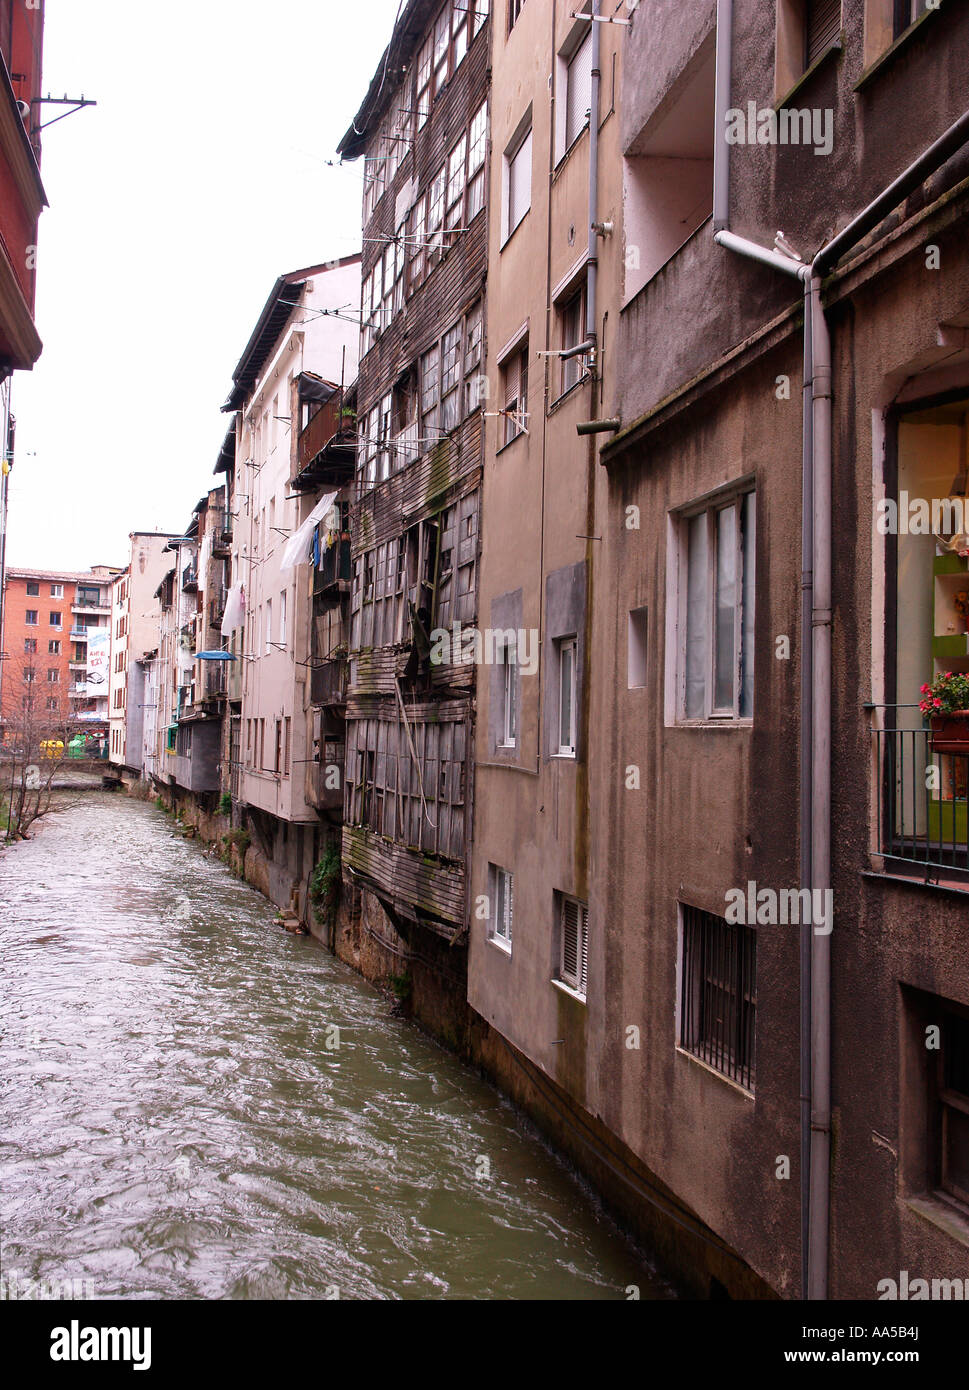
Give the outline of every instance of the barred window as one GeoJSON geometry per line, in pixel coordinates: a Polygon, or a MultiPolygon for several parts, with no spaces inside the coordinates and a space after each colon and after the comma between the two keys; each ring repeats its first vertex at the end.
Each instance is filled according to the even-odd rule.
{"type": "Polygon", "coordinates": [[[681,903],[681,964],[680,1045],[716,1070],[750,1090],[754,1082],[756,991],[756,931],[748,925],[729,923],[724,918],[681,903]]]}

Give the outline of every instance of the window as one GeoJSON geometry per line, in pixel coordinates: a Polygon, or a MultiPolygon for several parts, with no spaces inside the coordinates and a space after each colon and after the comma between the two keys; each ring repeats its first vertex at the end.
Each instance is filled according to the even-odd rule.
{"type": "Polygon", "coordinates": [[[465,322],[464,363],[465,393],[464,414],[469,414],[481,405],[486,396],[487,384],[481,374],[482,356],[482,308],[480,302],[470,310],[465,322]]]}
{"type": "Polygon", "coordinates": [[[559,918],[559,952],[558,981],[584,998],[587,992],[588,972],[588,905],[563,894],[558,894],[559,918]]]}
{"type": "Polygon", "coordinates": [[[577,742],[576,677],[577,665],[577,641],[575,637],[557,640],[555,646],[558,659],[558,699],[557,754],[563,757],[575,758],[577,742]]]}
{"type": "Polygon", "coordinates": [[[265,654],[270,654],[272,646],[272,599],[266,600],[265,611],[265,654]]]}
{"type": "Polygon", "coordinates": [[[509,0],[508,9],[508,30],[511,31],[520,16],[525,0],[509,0]]]}
{"type": "Polygon", "coordinates": [[[939,6],[930,4],[930,0],[894,0],[893,27],[893,39],[898,37],[918,19],[932,8],[936,8],[939,6]]]}
{"type": "Polygon", "coordinates": [[[291,717],[287,716],[284,720],[283,767],[282,768],[284,775],[288,776],[290,771],[291,727],[291,717]]]}
{"type": "Polygon", "coordinates": [[[47,698],[46,706],[49,711],[57,711],[59,707],[59,703],[56,697],[47,698]]]}
{"type": "Polygon", "coordinates": [[[428,116],[430,107],[430,89],[432,46],[432,41],[429,37],[421,49],[418,59],[415,91],[416,95],[415,104],[417,115],[418,129],[422,128],[428,116]]]}
{"type": "Polygon", "coordinates": [[[567,61],[566,78],[564,147],[560,154],[567,152],[589,122],[592,97],[592,49],[591,24],[581,21],[584,33],[572,55],[567,61]]]}
{"type": "Polygon", "coordinates": [[[61,651],[61,643],[59,639],[50,639],[48,645],[48,654],[59,655],[61,651]]]}
{"type": "Polygon", "coordinates": [[[49,611],[49,626],[56,628],[62,628],[62,615],[60,611],[49,611]]]}
{"type": "Polygon", "coordinates": [[[489,895],[491,906],[490,937],[495,943],[510,953],[512,945],[513,887],[513,875],[493,864],[489,868],[489,895]]]}
{"type": "MultiPolygon", "coordinates": [[[[579,347],[585,340],[585,285],[564,302],[559,311],[561,345],[563,352],[579,347]]],[[[578,383],[584,374],[584,362],[581,353],[571,357],[561,358],[561,395],[565,393],[578,383]]]]}
{"type": "Polygon", "coordinates": [[[421,414],[423,443],[427,446],[438,433],[438,418],[440,355],[440,348],[436,345],[421,357],[421,414]]]}
{"type": "Polygon", "coordinates": [[[52,583],[50,586],[50,597],[58,599],[63,598],[63,584],[59,583],[52,583]]]}
{"type": "Polygon", "coordinates": [[[37,639],[33,638],[26,638],[24,641],[24,649],[25,653],[37,653],[37,639]]]}
{"type": "Polygon", "coordinates": [[[940,1178],[942,1190],[969,1205],[969,1016],[950,1012],[944,1015],[942,1030],[942,1045],[939,1063],[940,1178]]]}
{"type": "Polygon", "coordinates": [[[502,427],[501,442],[502,446],[509,444],[522,433],[527,433],[528,410],[527,406],[528,346],[526,338],[524,345],[515,349],[501,366],[502,398],[502,427]]]}
{"type": "Polygon", "coordinates": [[[753,1089],[756,998],[756,933],[751,926],[729,923],[723,918],[681,903],[681,956],[680,1045],[716,1070],[748,1089],[753,1089]]]}
{"type": "Polygon", "coordinates": [[[25,610],[25,625],[38,625],[38,610],[25,610]]]}
{"type": "Polygon", "coordinates": [[[59,682],[60,673],[58,669],[54,668],[49,668],[47,675],[48,683],[54,684],[59,682]]]}
{"type": "Polygon", "coordinates": [[[487,105],[483,103],[472,119],[469,134],[467,180],[467,203],[465,215],[466,227],[484,207],[485,183],[485,160],[487,144],[487,105]]]}
{"type": "Polygon", "coordinates": [[[726,498],[679,521],[679,595],[670,595],[670,611],[678,613],[679,640],[676,685],[676,718],[690,720],[752,719],[753,709],[755,538],[755,493],[749,491],[726,498]]]}
{"type": "Polygon", "coordinates": [[[39,581],[27,581],[26,586],[26,594],[29,596],[39,596],[39,581]]]}
{"type": "Polygon", "coordinates": [[[805,0],[806,6],[805,33],[805,53],[804,68],[808,67],[836,41],[840,33],[841,25],[841,0],[805,0]]]}
{"type": "Polygon", "coordinates": [[[647,637],[648,633],[648,611],[646,607],[629,610],[628,621],[627,662],[627,688],[632,689],[640,689],[646,686],[647,637]]]}
{"type": "Polygon", "coordinates": [[[283,721],[277,717],[274,721],[274,756],[273,771],[278,774],[281,770],[282,758],[283,732],[283,721]]]}
{"type": "Polygon", "coordinates": [[[446,432],[454,429],[459,422],[461,414],[461,373],[462,325],[460,322],[445,334],[442,343],[441,408],[441,427],[446,432]]]}
{"type": "Polygon", "coordinates": [[[286,647],[287,643],[287,593],[284,589],[280,594],[279,638],[279,643],[282,647],[286,647]]]}
{"type": "Polygon", "coordinates": [[[23,676],[24,683],[33,683],[36,675],[35,668],[31,667],[24,667],[23,676]]]}
{"type": "Polygon", "coordinates": [[[504,232],[504,240],[508,239],[523,219],[530,207],[532,164],[532,143],[531,112],[527,118],[527,128],[518,134],[505,154],[505,182],[506,186],[504,232]]]}
{"type": "Polygon", "coordinates": [[[503,655],[502,690],[503,700],[501,734],[501,746],[505,748],[515,748],[517,743],[518,687],[519,673],[516,647],[510,643],[504,647],[503,655]]]}

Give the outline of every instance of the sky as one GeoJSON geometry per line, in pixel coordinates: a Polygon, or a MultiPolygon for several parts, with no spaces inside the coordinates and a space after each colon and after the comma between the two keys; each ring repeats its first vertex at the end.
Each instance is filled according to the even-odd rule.
{"type": "MultiPolygon", "coordinates": [[[[43,92],[58,97],[84,95],[98,102],[44,131],[42,173],[50,205],[40,220],[36,318],[45,349],[33,372],[14,374],[12,403],[17,422],[15,467],[11,476],[8,564],[64,569],[127,564],[131,530],[183,531],[199,498],[217,482],[212,471],[229,421],[219,410],[228,395],[232,373],[278,274],[359,250],[363,161],[328,167],[381,59],[401,0],[367,0],[366,5],[315,0],[46,0],[43,92]]],[[[67,108],[45,106],[45,121],[67,108]]]]}

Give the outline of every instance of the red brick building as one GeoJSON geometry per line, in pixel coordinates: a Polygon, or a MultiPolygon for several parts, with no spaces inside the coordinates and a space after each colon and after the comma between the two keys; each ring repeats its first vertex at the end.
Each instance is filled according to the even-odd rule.
{"type": "Polygon", "coordinates": [[[0,718],[5,736],[29,715],[34,723],[49,720],[52,728],[62,729],[71,724],[95,737],[108,734],[107,684],[102,695],[89,683],[88,654],[94,630],[105,630],[110,644],[111,585],[118,571],[100,566],[88,572],[9,568],[5,577],[2,659],[0,663],[0,718]]]}

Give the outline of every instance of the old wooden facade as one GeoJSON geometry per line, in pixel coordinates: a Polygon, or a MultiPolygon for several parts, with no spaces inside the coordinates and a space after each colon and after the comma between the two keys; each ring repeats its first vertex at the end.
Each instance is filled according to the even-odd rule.
{"type": "Polygon", "coordinates": [[[372,891],[395,923],[418,922],[453,941],[467,929],[475,668],[457,661],[435,662],[433,631],[476,622],[483,412],[489,395],[484,384],[484,295],[487,263],[486,196],[490,27],[486,0],[413,1],[405,8],[367,97],[340,149],[343,157],[364,159],[364,248],[361,361],[358,382],[358,448],[355,497],[351,518],[352,548],[346,754],[344,862],[361,886],[372,891]]]}

